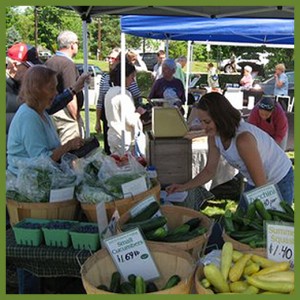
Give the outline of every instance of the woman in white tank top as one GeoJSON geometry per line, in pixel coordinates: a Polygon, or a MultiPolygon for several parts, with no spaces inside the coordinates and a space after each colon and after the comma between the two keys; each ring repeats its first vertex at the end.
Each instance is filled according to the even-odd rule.
{"type": "Polygon", "coordinates": [[[218,93],[213,92],[204,95],[197,104],[198,116],[201,121],[202,127],[205,131],[208,137],[208,158],[206,166],[198,175],[188,182],[184,184],[173,184],[166,188],[167,192],[170,193],[188,190],[204,184],[213,178],[216,172],[219,160],[221,155],[247,179],[247,184],[246,189],[248,190],[271,183],[277,185],[284,200],[290,204],[293,204],[294,194],[294,175],[291,161],[285,153],[269,135],[257,127],[242,120],[240,111],[234,108],[224,96],[218,93]]]}

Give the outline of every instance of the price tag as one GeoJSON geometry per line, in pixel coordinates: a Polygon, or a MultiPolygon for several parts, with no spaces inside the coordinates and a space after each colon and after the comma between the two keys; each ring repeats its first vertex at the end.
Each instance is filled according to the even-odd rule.
{"type": "Polygon", "coordinates": [[[59,189],[52,189],[50,192],[50,197],[49,202],[53,203],[54,202],[59,202],[72,199],[74,198],[74,191],[75,187],[74,186],[70,186],[72,187],[68,187],[59,189]]]}
{"type": "Polygon", "coordinates": [[[256,199],[258,199],[262,201],[266,209],[272,209],[280,211],[284,211],[282,207],[280,205],[280,201],[282,201],[282,197],[276,185],[272,184],[268,184],[251,190],[251,191],[246,192],[243,194],[248,204],[252,203],[256,199]]]}
{"type": "Polygon", "coordinates": [[[271,221],[266,222],[267,238],[267,254],[268,258],[277,261],[289,261],[292,269],[294,267],[294,226],[288,223],[282,224],[277,224],[271,221]]]}
{"type": "Polygon", "coordinates": [[[147,191],[147,187],[145,177],[141,177],[139,178],[138,178],[129,182],[125,183],[121,185],[123,194],[125,198],[128,197],[134,196],[143,192],[147,191]]]}
{"type": "Polygon", "coordinates": [[[142,276],[146,280],[152,280],[159,277],[160,275],[154,261],[148,248],[138,228],[120,234],[106,239],[105,238],[104,243],[109,252],[118,270],[122,275],[124,280],[128,278],[128,275],[133,274],[142,276]]]}

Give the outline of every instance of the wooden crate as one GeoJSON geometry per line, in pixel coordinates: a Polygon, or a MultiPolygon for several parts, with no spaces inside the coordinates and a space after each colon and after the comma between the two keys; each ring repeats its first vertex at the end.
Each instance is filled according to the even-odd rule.
{"type": "Polygon", "coordinates": [[[150,162],[150,164],[156,167],[158,176],[158,180],[162,186],[171,184],[172,183],[184,183],[192,178],[192,147],[191,140],[186,139],[182,138],[154,138],[148,133],[147,150],[147,157],[150,162]]]}

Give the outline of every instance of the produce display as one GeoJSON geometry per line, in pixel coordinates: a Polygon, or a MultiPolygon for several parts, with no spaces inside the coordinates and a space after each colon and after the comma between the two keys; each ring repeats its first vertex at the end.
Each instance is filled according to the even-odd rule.
{"type": "Polygon", "coordinates": [[[165,216],[157,213],[159,210],[159,204],[156,202],[151,202],[148,206],[143,209],[140,213],[133,217],[130,217],[128,221],[124,224],[121,224],[121,231],[127,231],[139,227],[147,240],[174,243],[188,241],[194,238],[202,235],[207,232],[207,228],[201,225],[201,220],[196,217],[191,219],[176,227],[177,228],[170,229],[166,226],[168,221],[165,216]]]}
{"type": "Polygon", "coordinates": [[[284,212],[272,209],[266,209],[263,204],[259,199],[257,199],[248,205],[246,213],[241,210],[237,210],[233,214],[230,210],[226,210],[224,214],[224,224],[225,232],[232,238],[237,241],[241,243],[246,244],[253,248],[264,247],[266,246],[266,241],[264,237],[264,231],[263,222],[273,220],[273,221],[294,222],[294,212],[292,208],[284,201],[280,201],[280,206],[283,208],[284,212]]]}
{"type": "MultiPolygon", "coordinates": [[[[128,281],[124,281],[122,282],[121,278],[121,274],[117,271],[112,273],[109,287],[101,283],[97,288],[108,292],[126,294],[139,294],[150,293],[159,291],[157,285],[152,281],[145,282],[144,278],[142,276],[131,274],[128,277],[128,281]]],[[[175,274],[170,277],[165,284],[161,290],[169,289],[177,285],[181,280],[180,276],[175,274]]]]}
{"type": "Polygon", "coordinates": [[[254,294],[280,293],[283,294],[292,293],[294,290],[294,271],[290,269],[290,263],[287,261],[281,262],[277,262],[258,255],[248,253],[244,253],[234,250],[231,242],[225,242],[221,251],[220,265],[213,263],[209,263],[203,266],[203,270],[200,267],[196,273],[196,288],[198,284],[198,291],[203,288],[202,293],[231,293],[254,294]],[[200,271],[204,271],[202,275],[200,271]]]}

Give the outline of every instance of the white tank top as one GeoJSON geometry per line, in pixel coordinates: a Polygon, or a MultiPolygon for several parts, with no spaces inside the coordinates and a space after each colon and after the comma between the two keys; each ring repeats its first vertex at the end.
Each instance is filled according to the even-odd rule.
{"type": "MultiPolygon", "coordinates": [[[[236,145],[236,139],[239,134],[246,131],[251,133],[255,138],[257,142],[258,148],[265,170],[268,183],[277,184],[288,172],[292,165],[290,160],[285,153],[271,137],[265,132],[259,128],[253,125],[246,122],[241,121],[239,126],[237,130],[236,136],[232,139],[229,148],[225,150],[221,141],[220,136],[216,136],[215,139],[216,145],[220,152],[227,161],[231,165],[240,171],[243,176],[247,178],[249,184],[255,185],[244,163],[239,155],[236,145]]],[[[253,161],[253,165],[257,162],[253,161]]]]}

